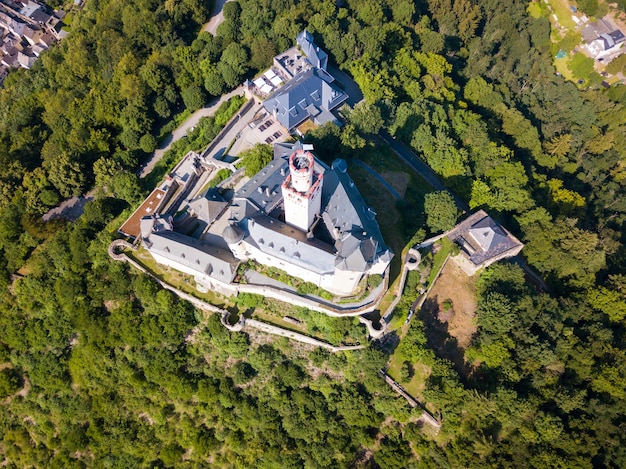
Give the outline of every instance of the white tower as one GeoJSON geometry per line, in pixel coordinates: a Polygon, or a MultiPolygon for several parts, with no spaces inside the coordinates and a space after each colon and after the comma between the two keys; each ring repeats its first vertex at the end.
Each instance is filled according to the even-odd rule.
{"type": "Polygon", "coordinates": [[[282,185],[282,191],[284,203],[285,219],[287,223],[307,232],[321,209],[322,173],[315,171],[315,163],[313,155],[308,151],[298,150],[289,157],[289,167],[290,171],[282,185]]]}

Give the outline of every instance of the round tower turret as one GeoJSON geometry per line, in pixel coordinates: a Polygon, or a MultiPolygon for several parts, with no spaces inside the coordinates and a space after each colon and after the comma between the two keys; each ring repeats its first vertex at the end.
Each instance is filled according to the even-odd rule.
{"type": "Polygon", "coordinates": [[[227,244],[231,245],[239,243],[243,239],[244,235],[242,229],[236,224],[232,224],[227,225],[223,231],[222,237],[227,244]]]}
{"type": "Polygon", "coordinates": [[[294,190],[301,193],[306,193],[311,188],[314,170],[314,156],[308,151],[298,150],[290,156],[289,164],[291,179],[291,185],[294,190]]]}

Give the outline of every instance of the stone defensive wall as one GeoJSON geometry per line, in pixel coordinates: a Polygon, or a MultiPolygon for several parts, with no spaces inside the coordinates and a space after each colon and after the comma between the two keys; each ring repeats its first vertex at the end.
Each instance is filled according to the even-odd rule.
{"type": "MultiPolygon", "coordinates": [[[[117,252],[124,249],[136,249],[136,247],[124,240],[119,239],[114,241],[109,245],[108,252],[111,258],[118,261],[127,262],[140,271],[148,275],[152,278],[162,287],[172,292],[182,299],[188,301],[198,308],[202,310],[220,314],[222,324],[231,331],[238,332],[247,327],[253,328],[267,333],[284,337],[304,343],[325,348],[333,352],[355,350],[365,348],[365,345],[345,346],[334,346],[330,344],[300,333],[279,327],[274,325],[251,319],[247,319],[241,316],[238,322],[233,325],[229,324],[230,312],[222,309],[179,290],[158,278],[140,264],[131,258],[123,252],[117,252]]],[[[373,328],[369,326],[368,331],[373,328]]]]}

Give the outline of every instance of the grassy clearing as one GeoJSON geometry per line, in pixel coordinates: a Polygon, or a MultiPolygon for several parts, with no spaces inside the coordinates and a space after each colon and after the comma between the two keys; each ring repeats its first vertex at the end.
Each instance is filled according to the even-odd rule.
{"type": "Polygon", "coordinates": [[[454,248],[454,244],[446,237],[444,237],[438,242],[440,245],[440,249],[435,253],[433,257],[431,270],[426,282],[426,287],[430,286],[435,280],[436,276],[444,262],[452,252],[454,248]]]}
{"type": "Polygon", "coordinates": [[[575,30],[576,24],[572,19],[572,12],[570,9],[570,3],[566,0],[547,0],[552,8],[554,13],[557,17],[559,25],[569,30],[575,30]]]}
{"type": "Polygon", "coordinates": [[[423,394],[425,387],[427,378],[430,376],[431,371],[430,367],[420,363],[416,363],[412,365],[414,373],[410,380],[411,381],[402,381],[400,377],[401,375],[400,370],[403,364],[398,355],[394,353],[389,362],[389,366],[387,372],[392,378],[402,385],[402,386],[410,395],[418,400],[423,402],[424,399],[423,394]]]}

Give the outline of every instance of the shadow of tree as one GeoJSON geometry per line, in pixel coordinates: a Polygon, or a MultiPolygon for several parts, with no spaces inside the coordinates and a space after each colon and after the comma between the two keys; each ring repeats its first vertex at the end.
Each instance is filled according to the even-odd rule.
{"type": "Polygon", "coordinates": [[[442,322],[439,317],[439,307],[438,296],[433,296],[435,297],[426,299],[419,313],[419,319],[423,322],[428,346],[434,350],[437,356],[451,361],[454,365],[455,370],[466,380],[472,371],[470,364],[465,360],[463,348],[459,347],[457,339],[449,334],[447,322],[442,322]]]}

